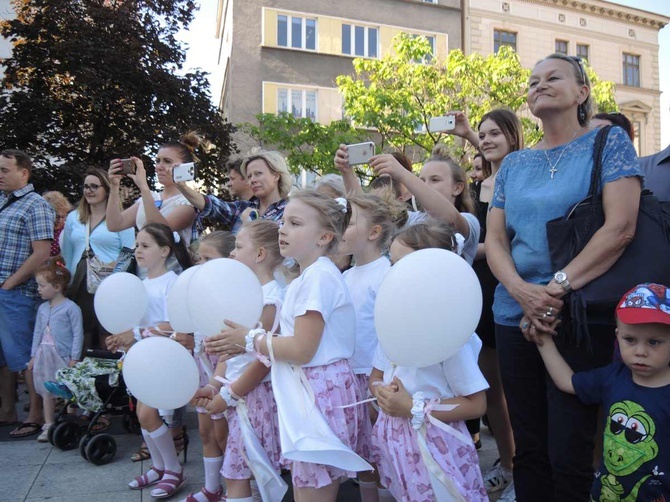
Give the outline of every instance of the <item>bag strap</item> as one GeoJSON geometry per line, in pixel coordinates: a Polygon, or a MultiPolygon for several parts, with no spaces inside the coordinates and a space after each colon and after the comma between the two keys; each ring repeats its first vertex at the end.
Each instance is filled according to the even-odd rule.
{"type": "Polygon", "coordinates": [[[600,187],[602,171],[602,156],[609,132],[614,126],[610,125],[600,129],[595,137],[593,151],[593,165],[591,175],[590,185],[588,195],[591,199],[591,203],[594,204],[596,197],[600,192],[600,187]]]}
{"type": "Polygon", "coordinates": [[[7,203],[0,208],[0,212],[4,211],[6,209],[14,203],[16,202],[27,195],[35,191],[31,190],[20,196],[14,196],[14,194],[11,194],[8,199],[7,203]]]}
{"type": "Polygon", "coordinates": [[[90,215],[86,223],[86,251],[90,253],[91,249],[90,244],[90,234],[99,226],[105,221],[106,217],[103,217],[99,223],[91,230],[90,227],[90,222],[91,220],[90,215]]]}

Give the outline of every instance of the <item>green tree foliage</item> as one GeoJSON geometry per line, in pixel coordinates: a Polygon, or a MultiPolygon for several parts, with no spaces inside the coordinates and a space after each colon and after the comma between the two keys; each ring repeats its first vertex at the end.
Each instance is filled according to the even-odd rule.
{"type": "Polygon", "coordinates": [[[14,0],[17,18],[0,24],[0,33],[13,41],[13,56],[3,62],[5,73],[0,99],[0,147],[24,149],[36,160],[34,182],[38,190],[57,189],[73,197],[77,193],[81,172],[88,166],[106,167],[110,158],[137,155],[143,157],[151,175],[153,170],[151,159],[162,142],[177,140],[186,130],[198,130],[213,143],[213,148],[197,153],[201,160],[199,174],[208,188],[219,185],[219,164],[235,150],[230,137],[235,128],[225,122],[210,101],[210,92],[205,73],[198,70],[180,76],[185,58],[185,49],[175,36],[180,29],[187,28],[193,18],[196,7],[193,0],[14,0]]]}
{"type": "Polygon", "coordinates": [[[294,174],[298,174],[302,168],[321,174],[336,172],[333,162],[334,153],[340,144],[347,144],[363,141],[367,136],[366,132],[356,129],[346,120],[334,121],[327,125],[314,122],[308,118],[297,118],[289,113],[282,113],[277,114],[265,113],[256,116],[259,125],[246,123],[238,126],[263,147],[278,149],[286,154],[290,169],[294,174]]]}

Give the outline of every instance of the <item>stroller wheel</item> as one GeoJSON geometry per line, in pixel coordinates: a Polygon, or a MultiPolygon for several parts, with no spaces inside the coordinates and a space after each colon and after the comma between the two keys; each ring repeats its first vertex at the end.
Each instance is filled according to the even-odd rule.
{"type": "Polygon", "coordinates": [[[83,459],[88,461],[88,458],[86,452],[86,448],[91,438],[87,435],[83,435],[85,436],[82,436],[79,442],[79,448],[80,454],[83,459]]]}
{"type": "Polygon", "coordinates": [[[71,422],[65,422],[57,425],[53,433],[53,445],[64,451],[71,450],[77,447],[78,445],[81,433],[79,426],[71,422]]]}
{"type": "Polygon", "coordinates": [[[47,437],[50,444],[55,446],[54,441],[54,434],[55,430],[60,424],[57,422],[50,426],[47,433],[47,437]]]}
{"type": "Polygon", "coordinates": [[[113,437],[108,434],[99,434],[90,439],[86,448],[86,455],[89,462],[95,465],[104,465],[110,462],[116,453],[117,446],[113,437]]]}

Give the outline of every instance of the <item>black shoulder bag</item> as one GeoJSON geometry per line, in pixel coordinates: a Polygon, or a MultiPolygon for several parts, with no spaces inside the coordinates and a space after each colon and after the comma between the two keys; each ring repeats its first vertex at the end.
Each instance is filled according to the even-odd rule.
{"type": "MultiPolygon", "coordinates": [[[[567,307],[564,318],[563,326],[580,340],[588,334],[588,323],[613,324],[616,304],[626,292],[638,284],[648,282],[670,285],[670,203],[661,203],[649,190],[644,190],[641,195],[635,237],[615,264],[604,274],[577,290],[572,291],[564,298],[567,307]]],[[[593,164],[589,191],[586,198],[571,208],[565,216],[546,223],[547,237],[551,261],[554,270],[561,270],[571,262],[584,248],[596,232],[605,222],[602,199],[601,177],[602,169],[602,155],[611,125],[599,131],[594,141],[593,164]]]]}

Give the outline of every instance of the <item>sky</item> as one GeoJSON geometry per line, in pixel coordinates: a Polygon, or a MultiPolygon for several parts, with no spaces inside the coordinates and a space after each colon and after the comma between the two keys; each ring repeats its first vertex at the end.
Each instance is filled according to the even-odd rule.
{"type": "MultiPolygon", "coordinates": [[[[180,38],[190,46],[187,52],[186,68],[200,68],[212,74],[210,80],[212,87],[212,100],[217,105],[219,100],[223,69],[217,66],[217,58],[219,46],[219,41],[215,39],[217,4],[218,0],[200,0],[201,7],[190,27],[189,32],[183,32],[180,38]]],[[[661,149],[670,144],[670,25],[666,25],[659,33],[659,57],[661,100],[661,149]]],[[[610,0],[610,3],[618,4],[659,14],[670,17],[670,0],[610,0]]]]}

